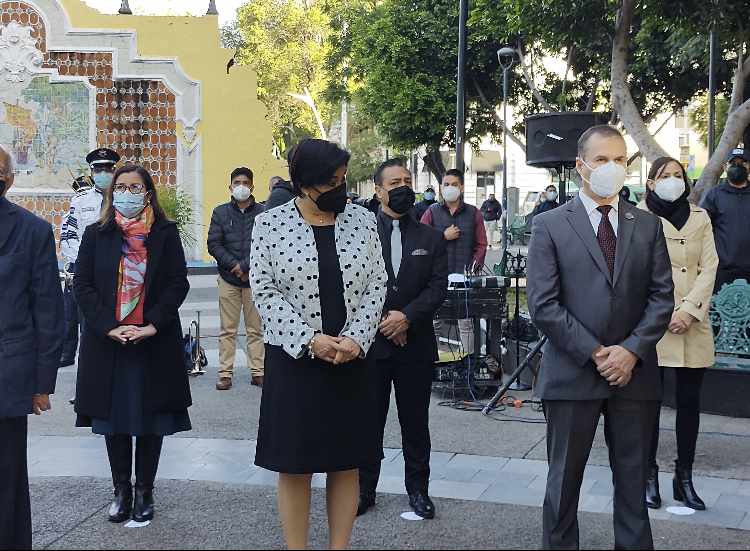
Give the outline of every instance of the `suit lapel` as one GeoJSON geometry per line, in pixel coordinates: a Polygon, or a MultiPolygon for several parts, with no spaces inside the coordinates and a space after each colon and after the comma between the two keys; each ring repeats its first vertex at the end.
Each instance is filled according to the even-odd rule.
{"type": "Polygon", "coordinates": [[[377,219],[379,237],[380,237],[384,263],[387,271],[389,281],[394,281],[394,276],[392,266],[390,240],[385,227],[385,223],[379,215],[377,219]]]}
{"type": "Polygon", "coordinates": [[[617,243],[615,256],[614,277],[613,287],[616,284],[623,267],[633,235],[635,224],[635,217],[631,211],[634,207],[628,204],[624,201],[619,201],[617,243]]]}
{"type": "Polygon", "coordinates": [[[612,284],[612,280],[609,269],[587,213],[585,207],[579,198],[575,198],[570,204],[569,208],[568,220],[584,244],[596,264],[607,279],[610,284],[612,284]]]}
{"type": "Polygon", "coordinates": [[[407,222],[409,226],[407,230],[402,249],[402,259],[398,277],[396,279],[397,283],[408,270],[408,265],[412,258],[412,252],[415,250],[417,238],[416,234],[418,230],[417,225],[414,221],[407,222]]]}
{"type": "Polygon", "coordinates": [[[3,247],[12,233],[15,226],[17,217],[15,211],[14,213],[10,202],[4,197],[0,196],[0,251],[2,251],[3,247]]]}

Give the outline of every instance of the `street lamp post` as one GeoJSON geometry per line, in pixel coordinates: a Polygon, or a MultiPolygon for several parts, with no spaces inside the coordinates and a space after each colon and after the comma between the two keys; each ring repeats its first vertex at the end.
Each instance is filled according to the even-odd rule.
{"type": "Polygon", "coordinates": [[[457,88],[457,107],[456,130],[456,168],[463,173],[465,170],[465,135],[466,117],[465,113],[467,41],[468,29],[467,25],[468,17],[468,0],[460,0],[459,9],[459,32],[458,55],[457,88]]]}
{"type": "Polygon", "coordinates": [[[502,205],[503,209],[502,216],[502,247],[503,251],[507,250],[508,243],[507,226],[508,215],[507,211],[508,207],[507,186],[507,133],[508,135],[507,110],[508,78],[508,71],[516,61],[516,51],[508,47],[502,47],[497,53],[499,63],[503,69],[503,194],[502,205]]]}

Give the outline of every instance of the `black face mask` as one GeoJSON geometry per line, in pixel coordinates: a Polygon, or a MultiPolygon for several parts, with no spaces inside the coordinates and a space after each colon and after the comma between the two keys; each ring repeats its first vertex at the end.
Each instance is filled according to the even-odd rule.
{"type": "Polygon", "coordinates": [[[0,195],[2,195],[5,191],[7,185],[7,181],[3,180],[0,180],[0,195]]]}
{"type": "Polygon", "coordinates": [[[335,214],[339,214],[345,211],[348,198],[346,187],[345,185],[341,184],[330,190],[320,194],[315,202],[318,209],[324,212],[332,212],[335,214]]]}
{"type": "Polygon", "coordinates": [[[395,213],[399,215],[404,215],[415,205],[415,193],[411,187],[404,185],[388,191],[389,200],[388,201],[388,207],[395,213]]]}
{"type": "Polygon", "coordinates": [[[736,185],[740,185],[748,180],[748,170],[744,165],[740,164],[736,164],[729,167],[727,171],[728,181],[736,185]]]}

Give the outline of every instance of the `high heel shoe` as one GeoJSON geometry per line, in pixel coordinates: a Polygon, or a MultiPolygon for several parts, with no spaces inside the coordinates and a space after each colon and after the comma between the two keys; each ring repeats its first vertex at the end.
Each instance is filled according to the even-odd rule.
{"type": "Polygon", "coordinates": [[[687,507],[702,511],[706,509],[705,504],[696,493],[692,481],[692,473],[690,469],[684,469],[676,467],[673,481],[674,499],[681,502],[687,507]]]}
{"type": "Polygon", "coordinates": [[[646,502],[648,507],[654,509],[659,509],[662,503],[659,489],[658,472],[658,468],[648,468],[648,476],[646,482],[646,502]]]}

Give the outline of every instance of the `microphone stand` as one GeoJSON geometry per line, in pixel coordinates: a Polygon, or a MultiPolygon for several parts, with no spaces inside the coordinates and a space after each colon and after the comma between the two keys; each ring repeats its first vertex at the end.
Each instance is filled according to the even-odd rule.
{"type": "MultiPolygon", "coordinates": [[[[521,359],[520,346],[520,279],[525,270],[526,264],[526,259],[519,250],[515,258],[511,259],[511,265],[514,270],[515,276],[515,290],[516,294],[515,301],[515,309],[516,365],[518,366],[521,359]]],[[[525,384],[520,381],[520,372],[517,368],[518,374],[518,378],[514,377],[511,378],[512,383],[509,388],[515,391],[526,391],[531,390],[531,386],[525,384]]]]}

